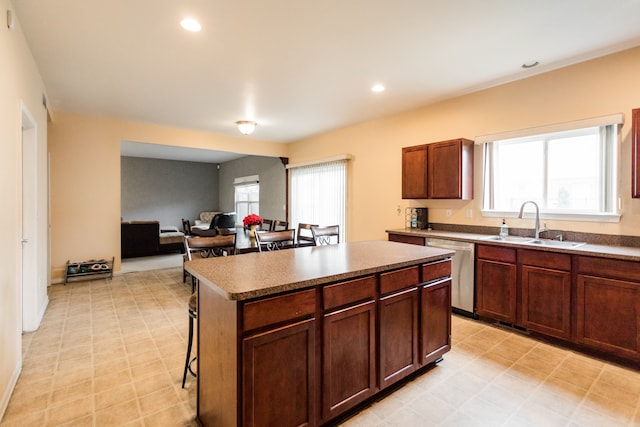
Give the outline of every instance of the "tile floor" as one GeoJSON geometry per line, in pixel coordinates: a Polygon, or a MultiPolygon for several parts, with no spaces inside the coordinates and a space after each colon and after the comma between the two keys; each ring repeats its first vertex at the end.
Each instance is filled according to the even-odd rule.
{"type": "MultiPolygon", "coordinates": [[[[186,389],[180,388],[188,322],[186,304],[191,289],[182,283],[182,268],[132,273],[103,280],[50,286],[51,301],[40,330],[23,335],[24,368],[0,426],[195,426],[195,380],[189,376],[186,389]]],[[[545,344],[515,333],[459,317],[453,317],[453,349],[438,366],[343,423],[343,427],[408,426],[640,426],[640,373],[545,344]]]]}

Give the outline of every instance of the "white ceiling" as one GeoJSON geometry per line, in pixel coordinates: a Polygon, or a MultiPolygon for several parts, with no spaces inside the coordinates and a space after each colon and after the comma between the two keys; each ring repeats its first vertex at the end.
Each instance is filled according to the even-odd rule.
{"type": "Polygon", "coordinates": [[[429,104],[437,101],[593,58],[640,44],[640,0],[269,0],[13,0],[13,5],[44,80],[50,106],[55,110],[135,120],[238,136],[234,122],[245,118],[260,123],[252,138],[286,143],[322,132],[429,104]],[[185,32],[178,23],[184,17],[196,17],[204,27],[200,33],[185,32]],[[388,88],[383,93],[372,93],[369,88],[378,81],[388,88]],[[540,66],[527,70],[521,68],[521,63],[539,60],[540,66]]]}

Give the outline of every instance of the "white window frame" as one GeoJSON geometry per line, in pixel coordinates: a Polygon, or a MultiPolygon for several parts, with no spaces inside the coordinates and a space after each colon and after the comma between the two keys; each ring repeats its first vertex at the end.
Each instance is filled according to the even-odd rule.
{"type": "Polygon", "coordinates": [[[493,180],[493,143],[503,141],[507,142],[517,139],[550,139],[571,133],[579,133],[584,129],[596,127],[600,128],[601,141],[600,145],[603,160],[600,169],[604,177],[601,190],[603,197],[601,201],[601,211],[564,211],[541,208],[540,217],[547,219],[578,221],[619,222],[621,217],[620,210],[620,200],[617,187],[619,164],[620,125],[624,122],[622,113],[608,116],[571,122],[476,137],[476,143],[484,145],[483,156],[483,184],[482,215],[486,217],[516,217],[519,212],[513,211],[497,210],[493,208],[493,193],[494,189],[493,180]],[[553,138],[546,138],[551,134],[553,138]]]}
{"type": "Polygon", "coordinates": [[[289,172],[289,191],[290,223],[294,228],[300,223],[316,224],[322,226],[339,225],[340,235],[340,242],[346,242],[347,167],[347,160],[351,159],[348,154],[312,162],[287,165],[289,172]]]}
{"type": "Polygon", "coordinates": [[[251,175],[253,176],[239,177],[234,179],[234,207],[237,214],[236,219],[236,223],[239,225],[243,224],[242,220],[246,215],[254,213],[259,215],[260,198],[259,177],[258,175],[251,175]],[[250,186],[257,186],[258,192],[257,190],[258,200],[240,201],[238,199],[238,189],[249,187],[250,186]],[[243,209],[239,209],[239,204],[247,204],[247,213],[243,215],[243,209]]]}

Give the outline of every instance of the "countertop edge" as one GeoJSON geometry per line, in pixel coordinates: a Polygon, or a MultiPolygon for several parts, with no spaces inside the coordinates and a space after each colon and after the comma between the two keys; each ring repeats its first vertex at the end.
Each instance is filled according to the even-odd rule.
{"type": "Polygon", "coordinates": [[[520,242],[494,241],[486,240],[494,235],[441,231],[434,230],[390,229],[386,229],[386,233],[414,236],[429,238],[437,238],[474,243],[479,244],[497,246],[505,246],[549,252],[571,254],[632,261],[640,261],[640,248],[591,244],[586,244],[573,248],[564,248],[533,245],[520,242]]]}
{"type": "Polygon", "coordinates": [[[252,291],[226,294],[228,299],[234,301],[241,301],[293,291],[305,289],[336,282],[348,280],[364,276],[403,268],[418,265],[436,260],[453,256],[455,252],[451,251],[443,250],[443,254],[410,261],[403,262],[365,269],[353,271],[297,282],[290,283],[286,285],[252,291]]]}
{"type": "MultiPolygon", "coordinates": [[[[208,269],[203,268],[202,260],[189,261],[184,264],[185,270],[204,284],[211,288],[218,294],[230,301],[242,301],[274,295],[352,279],[364,276],[426,263],[437,260],[452,257],[456,252],[447,249],[435,248],[429,248],[428,253],[416,253],[412,251],[401,250],[398,254],[392,254],[383,262],[366,263],[356,266],[351,269],[335,269],[327,274],[315,273],[298,275],[297,279],[285,280],[279,280],[277,284],[264,285],[249,289],[236,290],[227,285],[229,278],[224,279],[224,273],[217,278],[214,273],[210,274],[208,269]]],[[[357,242],[346,246],[356,247],[355,251],[362,250],[362,245],[369,242],[357,242]]],[[[401,243],[379,241],[385,244],[404,245],[401,243]]],[[[241,257],[246,255],[235,255],[231,258],[241,257]]],[[[216,258],[221,261],[228,257],[216,258]]],[[[222,263],[229,265],[226,261],[222,263]]]]}

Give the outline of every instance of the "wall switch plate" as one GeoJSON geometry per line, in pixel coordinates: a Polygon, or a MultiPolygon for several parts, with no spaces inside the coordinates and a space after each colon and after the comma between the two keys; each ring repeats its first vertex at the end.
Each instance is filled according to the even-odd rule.
{"type": "Polygon", "coordinates": [[[471,209],[467,209],[466,212],[466,217],[468,218],[472,218],[473,214],[473,210],[471,209]]]}
{"type": "Polygon", "coordinates": [[[451,217],[452,215],[452,210],[450,209],[446,209],[445,214],[446,212],[446,217],[451,217]]]}

